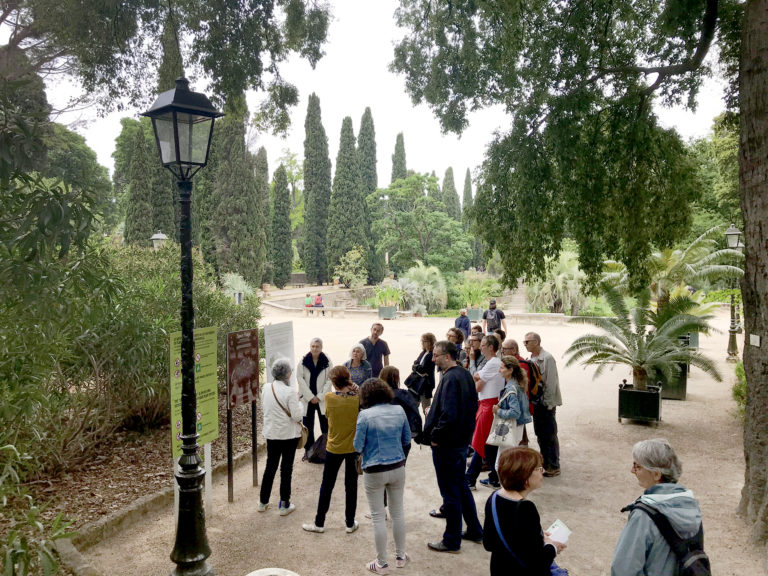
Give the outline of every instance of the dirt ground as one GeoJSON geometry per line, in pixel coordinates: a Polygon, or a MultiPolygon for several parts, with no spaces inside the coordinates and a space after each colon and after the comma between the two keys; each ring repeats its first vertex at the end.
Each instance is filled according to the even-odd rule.
{"type": "MultiPolygon", "coordinates": [[[[620,367],[593,380],[593,370],[575,366],[566,368],[561,356],[571,341],[586,330],[583,326],[558,325],[508,326],[510,335],[521,342],[526,331],[533,330],[541,334],[543,347],[553,353],[558,362],[564,406],[557,410],[563,475],[546,481],[543,487],[531,495],[546,526],[559,517],[573,532],[568,547],[557,560],[575,576],[609,575],[613,548],[627,518],[619,510],[642,492],[631,472],[631,446],[640,439],[663,436],[671,440],[685,467],[680,481],[694,492],[703,510],[707,551],[717,576],[767,573],[765,550],[751,545],[746,524],[736,515],[744,474],[742,431],[730,393],[734,370],[726,361],[728,316],[723,309],[714,324],[723,332],[701,340],[702,352],[717,360],[725,381],[719,383],[694,368],[689,380],[687,402],[664,400],[662,421],[657,427],[617,422],[617,383],[628,376],[620,367]]],[[[322,468],[296,460],[293,479],[295,513],[284,518],[277,515],[278,486],[273,487],[272,510],[257,514],[258,488],[252,486],[249,464],[236,472],[234,505],[227,502],[226,479],[215,483],[212,509],[207,511],[207,528],[212,554],[209,561],[218,575],[242,576],[264,567],[281,567],[305,576],[367,574],[364,565],[375,557],[372,528],[364,514],[369,509],[361,487],[358,497],[359,532],[349,535],[344,532],[342,482],[338,481],[323,535],[303,532],[300,524],[314,520],[322,468]]],[[[488,574],[489,555],[480,544],[465,543],[459,556],[428,552],[426,541],[439,539],[445,522],[428,517],[429,510],[441,504],[429,450],[415,446],[407,463],[406,497],[407,549],[412,561],[403,574],[488,574]]],[[[172,507],[161,510],[118,535],[83,552],[100,574],[169,574],[173,567],[169,557],[176,533],[172,507]]],[[[372,318],[305,318],[265,310],[265,322],[293,321],[296,354],[306,353],[311,336],[324,339],[325,351],[334,363],[346,361],[351,345],[368,334],[372,318]]],[[[392,350],[391,362],[406,373],[418,352],[420,334],[431,330],[440,340],[453,322],[444,318],[413,318],[385,322],[384,338],[392,350]]],[[[480,515],[490,491],[481,487],[474,495],[480,515]]],[[[262,472],[265,458],[261,454],[258,464],[262,472]]]]}

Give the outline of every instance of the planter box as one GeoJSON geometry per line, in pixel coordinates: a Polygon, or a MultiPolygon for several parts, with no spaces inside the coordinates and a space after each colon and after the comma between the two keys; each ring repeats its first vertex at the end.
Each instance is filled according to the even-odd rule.
{"type": "Polygon", "coordinates": [[[690,367],[686,364],[678,364],[680,371],[679,375],[675,377],[673,376],[671,381],[663,382],[662,380],[662,399],[682,400],[686,400],[687,388],[687,380],[690,367]]]}
{"type": "Polygon", "coordinates": [[[378,317],[381,319],[395,319],[397,316],[397,310],[396,306],[380,306],[378,309],[378,317]]]}
{"type": "Polygon", "coordinates": [[[467,316],[471,322],[480,322],[482,319],[483,309],[473,309],[469,308],[471,309],[467,309],[467,316]]]}
{"type": "Polygon", "coordinates": [[[622,384],[619,388],[619,394],[618,419],[621,424],[622,418],[631,420],[649,422],[657,422],[661,421],[662,406],[662,400],[661,389],[654,386],[649,386],[647,390],[635,390],[632,385],[622,384]]]}

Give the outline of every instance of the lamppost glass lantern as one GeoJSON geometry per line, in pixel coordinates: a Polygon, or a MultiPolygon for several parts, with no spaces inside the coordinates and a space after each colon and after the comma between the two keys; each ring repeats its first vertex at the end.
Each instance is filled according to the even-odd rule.
{"type": "Polygon", "coordinates": [[[207,164],[213,130],[214,120],[222,115],[213,106],[206,95],[190,91],[187,78],[178,78],[176,82],[176,87],[160,94],[150,109],[142,115],[151,118],[161,161],[164,167],[169,168],[180,181],[190,180],[198,170],[207,164]]]}
{"type": "Polygon", "coordinates": [[[728,248],[732,249],[736,249],[739,243],[742,232],[732,223],[725,233],[728,248]]]}

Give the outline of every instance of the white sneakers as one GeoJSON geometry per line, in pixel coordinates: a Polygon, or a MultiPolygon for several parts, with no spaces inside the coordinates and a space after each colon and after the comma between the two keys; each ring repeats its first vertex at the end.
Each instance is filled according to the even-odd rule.
{"type": "Polygon", "coordinates": [[[358,530],[359,526],[359,522],[355,521],[351,527],[346,527],[346,533],[350,534],[353,533],[358,530]]]}
{"type": "Polygon", "coordinates": [[[288,503],[290,504],[286,507],[284,502],[280,502],[279,507],[279,515],[282,516],[286,516],[293,512],[295,509],[295,505],[292,503],[288,503]]]}
{"type": "Polygon", "coordinates": [[[324,533],[324,527],[320,527],[316,526],[313,522],[313,524],[302,524],[302,529],[309,532],[318,533],[324,533]]]}
{"type": "Polygon", "coordinates": [[[257,510],[259,511],[257,512],[263,512],[270,508],[270,503],[263,503],[259,502],[257,510]]]}

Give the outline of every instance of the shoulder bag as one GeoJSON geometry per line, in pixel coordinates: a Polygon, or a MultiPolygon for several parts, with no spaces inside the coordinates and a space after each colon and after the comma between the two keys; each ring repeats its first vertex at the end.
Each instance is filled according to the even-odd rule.
{"type": "MultiPolygon", "coordinates": [[[[308,436],[308,430],[303,423],[299,422],[301,429],[300,437],[299,437],[297,445],[297,449],[301,449],[305,446],[308,436]]],[[[289,411],[284,407],[277,397],[274,388],[274,381],[272,384],[272,391],[276,402],[287,415],[291,420],[291,415],[289,411]]]]}
{"type": "MultiPolygon", "coordinates": [[[[504,419],[499,417],[497,413],[494,416],[489,435],[485,444],[507,448],[517,446],[520,442],[515,433],[517,425],[517,421],[512,419],[504,419]]],[[[516,393],[511,390],[500,398],[499,404],[507,398],[510,394],[516,393]]]]}

